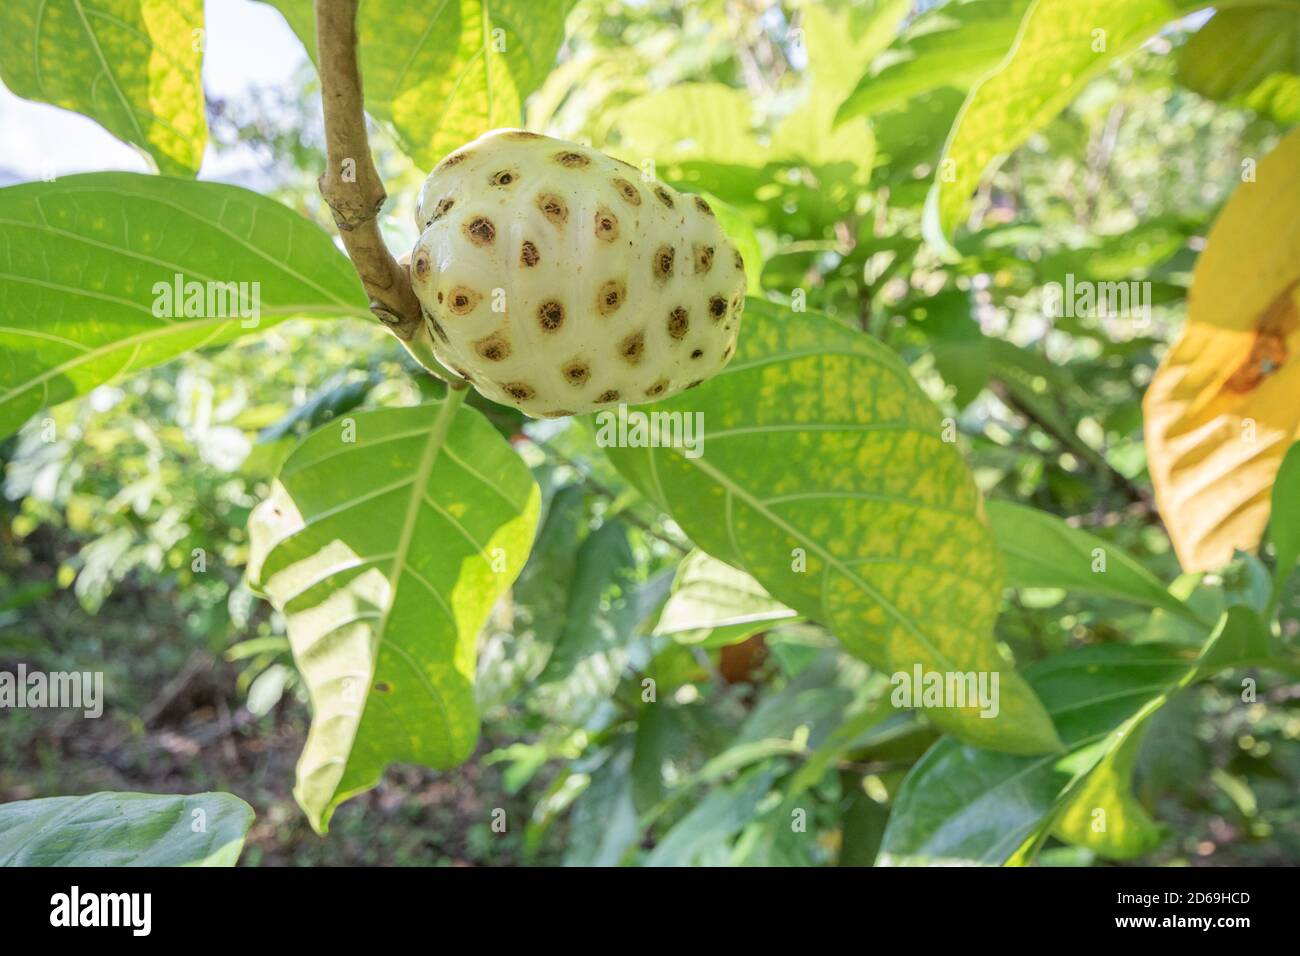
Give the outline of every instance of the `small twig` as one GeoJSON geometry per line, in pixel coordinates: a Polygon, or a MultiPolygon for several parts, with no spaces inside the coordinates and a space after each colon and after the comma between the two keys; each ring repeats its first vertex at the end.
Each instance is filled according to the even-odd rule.
{"type": "Polygon", "coordinates": [[[378,215],[387,197],[372,158],[366,129],[355,22],[358,0],[315,0],[318,56],[327,151],[327,168],[318,181],[320,192],[331,209],[346,250],[369,297],[371,311],[405,343],[415,338],[423,327],[422,313],[405,268],[397,263],[381,237],[378,215]]]}
{"type": "Polygon", "coordinates": [[[1114,488],[1118,490],[1132,503],[1143,507],[1152,522],[1158,519],[1149,494],[1134,482],[1116,469],[1100,454],[1088,447],[1077,437],[1061,430],[1053,423],[1039,415],[1032,407],[1020,400],[1003,381],[995,379],[990,384],[991,390],[1006,405],[1055,441],[1063,448],[1087,464],[1114,488]]]}

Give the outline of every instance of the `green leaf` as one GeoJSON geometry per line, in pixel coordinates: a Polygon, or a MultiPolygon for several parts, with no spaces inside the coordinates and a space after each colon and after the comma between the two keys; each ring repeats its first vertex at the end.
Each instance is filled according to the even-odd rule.
{"type": "Polygon", "coordinates": [[[147,151],[163,174],[193,176],[199,168],[208,136],[201,78],[203,19],[201,0],[9,0],[5,8],[5,27],[0,33],[0,79],[17,95],[82,113],[101,123],[110,133],[147,151]]]}
{"type": "Polygon", "coordinates": [[[672,593],[661,615],[655,633],[673,636],[680,643],[719,646],[720,640],[726,643],[737,643],[779,621],[796,618],[798,614],[774,599],[749,575],[697,550],[686,557],[679,566],[672,588],[672,593]]]}
{"type": "Polygon", "coordinates": [[[879,59],[840,106],[836,118],[837,123],[858,116],[870,116],[903,106],[915,96],[943,87],[955,87],[964,91],[997,67],[1011,46],[1029,0],[971,0],[943,4],[919,16],[879,59]]]}
{"type": "Polygon", "coordinates": [[[1300,123],[1300,4],[1275,0],[1270,4],[1218,11],[1185,45],[1179,55],[1177,77],[1179,81],[1199,94],[1218,101],[1238,101],[1284,125],[1300,123]]]}
{"type": "Polygon", "coordinates": [[[730,787],[715,789],[664,835],[642,865],[649,867],[694,865],[709,853],[723,850],[732,837],[751,821],[760,802],[770,790],[774,775],[772,771],[760,766],[749,771],[730,787]]]}
{"type": "Polygon", "coordinates": [[[999,67],[972,89],[951,131],[926,208],[923,226],[928,242],[951,253],[947,240],[966,214],[971,195],[987,171],[1062,111],[1092,79],[1115,59],[1137,48],[1163,25],[1206,4],[1201,0],[1096,0],[1087,4],[1072,0],[1034,0],[1027,9],[1010,53],[999,67]]]}
{"type": "Polygon", "coordinates": [[[0,248],[4,249],[0,286],[0,435],[11,433],[39,409],[88,392],[95,387],[201,347],[220,343],[295,316],[368,316],[365,297],[347,261],[326,233],[287,207],[249,191],[225,185],[122,173],[97,173],[0,189],[0,248]],[[236,309],[234,297],[206,297],[194,315],[163,300],[161,291],[174,289],[177,276],[206,290],[228,283],[242,283],[254,308],[236,309]]]}
{"type": "Polygon", "coordinates": [[[609,456],[624,474],[668,513],[705,551],[754,577],[776,600],[830,629],[852,653],[889,670],[1000,672],[1002,709],[998,719],[979,718],[977,707],[929,712],[936,724],[968,741],[1019,752],[1042,752],[1058,745],[1054,729],[1038,701],[1001,655],[992,635],[1002,583],[1002,566],[972,478],[955,445],[942,441],[942,417],[889,348],[839,323],[812,313],[790,314],[763,300],[750,299],[738,351],[727,368],[705,384],[652,407],[656,411],[702,413],[705,425],[703,455],[689,458],[681,448],[608,448],[609,456]]]}
{"type": "Polygon", "coordinates": [[[554,648],[565,626],[568,601],[575,579],[580,541],[585,528],[585,491],[581,484],[572,484],[560,488],[551,496],[527,564],[514,587],[512,596],[517,610],[523,612],[536,640],[547,648],[554,648]]]}
{"type": "Polygon", "coordinates": [[[597,654],[623,646],[634,633],[639,622],[635,599],[637,563],[628,538],[628,526],[619,520],[609,520],[585,539],[577,553],[576,564],[560,631],[547,664],[539,678],[543,682],[564,679],[584,661],[597,654]]]}
{"type": "Polygon", "coordinates": [[[1148,851],[1157,834],[1150,819],[1128,792],[1133,755],[1146,720],[1179,690],[1222,669],[1269,661],[1271,654],[1268,632],[1258,617],[1246,607],[1229,608],[1196,658],[1175,645],[1105,645],[1075,649],[1027,668],[1026,676],[1049,710],[1069,751],[1063,756],[1021,757],[964,746],[952,740],[940,740],[912,767],[899,792],[881,848],[882,865],[928,865],[940,862],[991,865],[1027,862],[1050,832],[1081,843],[1103,855],[1124,860],[1148,851]],[[1105,831],[1092,831],[1097,809],[1104,810],[1105,831]]]}
{"type": "Polygon", "coordinates": [[[617,134],[620,155],[636,157],[652,157],[661,162],[680,162],[698,160],[741,166],[761,166],[768,159],[768,150],[759,143],[752,129],[752,106],[747,93],[719,83],[682,83],[638,97],[615,110],[611,118],[611,130],[617,134]]]}
{"type": "Polygon", "coordinates": [[[375,784],[388,764],[400,760],[444,769],[462,762],[474,747],[478,729],[474,685],[476,638],[496,600],[508,589],[526,561],[536,527],[540,494],[526,467],[481,414],[459,405],[460,392],[438,404],[361,411],[310,434],[286,461],[270,498],[256,509],[250,523],[252,549],[248,576],[285,616],[294,658],[313,700],[313,721],[298,767],[295,795],[319,832],[339,803],[375,784]]]}
{"type": "Polygon", "coordinates": [[[253,820],[253,810],[241,799],[226,793],[206,793],[182,796],[103,792],[85,796],[37,799],[0,805],[0,865],[21,867],[234,866],[241,851],[246,833],[253,820]]]}
{"type": "Polygon", "coordinates": [[[617,865],[626,852],[636,845],[642,833],[633,800],[633,790],[631,777],[632,749],[620,740],[613,746],[604,762],[591,773],[590,784],[575,802],[571,817],[570,834],[564,859],[565,866],[608,867],[617,865]]]}
{"type": "Polygon", "coordinates": [[[910,10],[912,0],[881,0],[873,3],[835,11],[819,6],[806,7],[803,17],[808,63],[813,77],[802,104],[780,124],[772,141],[774,155],[802,160],[817,168],[843,162],[865,179],[872,166],[875,149],[871,128],[864,122],[849,124],[836,123],[836,108],[850,86],[873,58],[892,40],[899,22],[910,10]]]}
{"type": "Polygon", "coordinates": [[[1294,443],[1288,450],[1280,466],[1273,485],[1269,532],[1275,551],[1274,594],[1279,591],[1300,560],[1300,443],[1294,443]]]}
{"type": "MultiPolygon", "coordinates": [[[[520,126],[523,100],[547,77],[564,38],[564,23],[573,0],[442,0],[433,4],[414,4],[397,0],[366,0],[358,9],[358,31],[366,110],[393,127],[399,146],[416,164],[430,169],[447,153],[493,128],[520,126]]],[[[315,26],[311,0],[269,0],[284,16],[316,60],[315,26]]]]}
{"type": "Polygon", "coordinates": [[[1188,606],[1168,592],[1158,579],[1124,551],[1091,533],[1071,527],[1058,517],[1029,507],[1004,501],[990,501],[988,505],[988,514],[1007,567],[1009,585],[1018,588],[1057,588],[1124,600],[1162,609],[1196,623],[1204,623],[1188,606]]]}

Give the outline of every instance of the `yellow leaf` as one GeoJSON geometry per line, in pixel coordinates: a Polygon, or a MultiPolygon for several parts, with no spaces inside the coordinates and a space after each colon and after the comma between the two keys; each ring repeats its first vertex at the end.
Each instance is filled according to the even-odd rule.
{"type": "Polygon", "coordinates": [[[1227,564],[1235,549],[1255,550],[1268,522],[1271,486],[1286,450],[1300,435],[1300,181],[1300,130],[1293,131],[1258,165],[1255,181],[1242,182],[1214,224],[1194,270],[1186,326],[1156,372],[1144,400],[1146,444],[1156,500],[1182,566],[1188,571],[1207,570],[1227,564]]]}

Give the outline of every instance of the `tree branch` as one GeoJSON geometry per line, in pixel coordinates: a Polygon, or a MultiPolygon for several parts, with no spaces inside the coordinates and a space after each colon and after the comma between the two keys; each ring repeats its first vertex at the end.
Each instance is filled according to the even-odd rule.
{"type": "Polygon", "coordinates": [[[377,218],[387,196],[372,159],[366,130],[355,23],[358,0],[315,0],[318,55],[327,150],[327,168],[318,181],[320,192],[331,209],[346,250],[369,297],[371,311],[405,343],[410,343],[423,332],[422,312],[405,267],[397,262],[384,243],[377,218]]]}

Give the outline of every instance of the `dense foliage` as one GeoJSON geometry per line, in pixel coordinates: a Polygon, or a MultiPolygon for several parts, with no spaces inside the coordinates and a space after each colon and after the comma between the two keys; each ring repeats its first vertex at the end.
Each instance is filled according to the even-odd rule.
{"type": "MultiPolygon", "coordinates": [[[[151,155],[163,176],[103,173],[0,188],[7,276],[0,279],[0,459],[0,666],[105,673],[105,717],[56,710],[4,712],[0,796],[14,802],[110,790],[198,794],[219,837],[186,850],[186,833],[140,839],[152,859],[233,863],[247,819],[233,793],[256,811],[241,860],[274,862],[869,865],[911,863],[1294,862],[1300,855],[1300,714],[1296,702],[1300,456],[1291,453],[1300,414],[1300,185],[1296,181],[1300,80],[1300,7],[1280,0],[1209,12],[1167,0],[769,3],[742,0],[443,4],[438,15],[387,0],[361,4],[361,55],[393,249],[411,248],[417,187],[438,159],[489,128],[517,125],[603,150],[707,201],[744,256],[750,292],[736,355],[721,376],[651,408],[704,414],[704,452],[603,446],[591,416],[537,422],[473,395],[463,410],[371,317],[314,184],[323,163],[316,74],[246,102],[202,101],[199,3],[180,3],[161,27],[145,2],[118,0],[149,29],[99,35],[126,62],[139,45],[177,52],[167,90],[121,74],[114,104],[87,95],[102,67],[78,55],[87,43],[53,0],[47,34],[32,26],[36,2],[19,1],[1,15],[0,77],[14,93],[84,112],[151,155]],[[261,322],[154,317],[152,287],[174,273],[260,283],[261,322]],[[973,707],[898,706],[895,676],[922,672],[999,674],[997,717],[973,707]],[[206,141],[212,156],[257,154],[263,192],[194,180],[206,141]],[[1124,309],[1060,301],[1075,287],[1124,284],[1124,309]]],[[[0,806],[0,861],[44,862],[31,822],[64,804],[0,806]]],[[[313,52],[310,3],[274,3],[313,52]]],[[[145,819],[152,804],[132,796],[122,819],[145,819]]]]}

